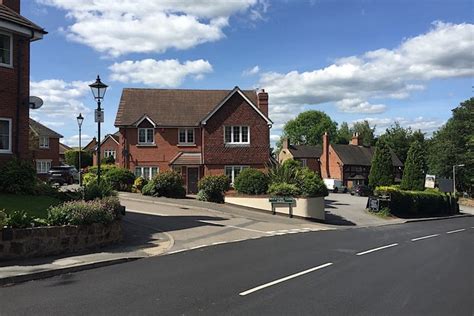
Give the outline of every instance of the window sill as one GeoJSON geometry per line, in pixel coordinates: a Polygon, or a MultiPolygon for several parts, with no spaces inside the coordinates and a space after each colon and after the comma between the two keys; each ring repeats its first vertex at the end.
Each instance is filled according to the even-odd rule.
{"type": "Polygon", "coordinates": [[[138,144],[135,146],[140,147],[157,147],[157,145],[153,143],[146,144],[144,143],[142,144],[138,144]]]}
{"type": "Polygon", "coordinates": [[[197,147],[197,145],[195,144],[177,143],[179,144],[176,146],[181,147],[197,147]]]}
{"type": "Polygon", "coordinates": [[[5,64],[0,63],[0,67],[4,68],[13,69],[14,68],[13,65],[5,64]]]}
{"type": "Polygon", "coordinates": [[[250,147],[250,143],[244,143],[240,144],[236,143],[227,143],[226,142],[225,147],[250,147]]]}
{"type": "Polygon", "coordinates": [[[12,151],[8,151],[0,150],[0,154],[9,155],[13,154],[12,151]]]}

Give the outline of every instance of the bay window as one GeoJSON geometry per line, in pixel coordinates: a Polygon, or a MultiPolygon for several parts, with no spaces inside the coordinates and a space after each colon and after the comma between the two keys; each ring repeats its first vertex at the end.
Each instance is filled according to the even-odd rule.
{"type": "Polygon", "coordinates": [[[159,168],[157,167],[146,167],[140,166],[135,168],[135,176],[137,177],[141,177],[145,179],[150,180],[159,172],[159,168]]]}

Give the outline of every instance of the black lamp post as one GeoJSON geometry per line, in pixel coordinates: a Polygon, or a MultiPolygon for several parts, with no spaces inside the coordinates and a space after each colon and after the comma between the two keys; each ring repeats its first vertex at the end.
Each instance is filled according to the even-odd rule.
{"type": "Polygon", "coordinates": [[[84,119],[81,113],[76,117],[79,129],[79,154],[78,159],[79,177],[79,186],[83,187],[82,186],[82,173],[81,154],[82,150],[81,141],[81,130],[82,124],[84,119]]]}
{"type": "Polygon", "coordinates": [[[94,97],[97,102],[97,108],[95,112],[95,120],[98,124],[98,133],[97,156],[97,162],[98,168],[97,172],[98,182],[100,182],[100,175],[101,171],[100,168],[101,164],[101,160],[100,155],[101,157],[100,145],[101,147],[100,123],[103,122],[103,112],[101,108],[101,102],[104,97],[106,91],[108,86],[101,82],[99,75],[98,75],[96,80],[93,84],[89,85],[91,88],[94,97]]]}

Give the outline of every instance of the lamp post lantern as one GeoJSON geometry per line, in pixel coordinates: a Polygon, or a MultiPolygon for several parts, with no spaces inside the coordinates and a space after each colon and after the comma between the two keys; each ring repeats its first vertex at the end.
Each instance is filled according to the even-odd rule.
{"type": "Polygon", "coordinates": [[[79,129],[79,151],[78,160],[79,178],[79,186],[83,187],[82,186],[82,172],[81,155],[82,151],[81,138],[81,130],[82,124],[84,119],[81,113],[76,117],[79,129]]]}
{"type": "Polygon", "coordinates": [[[458,167],[463,167],[466,165],[464,164],[460,164],[456,165],[453,165],[453,195],[456,196],[456,179],[455,168],[458,167]]]}
{"type": "Polygon", "coordinates": [[[101,169],[100,171],[101,161],[101,137],[100,133],[101,131],[100,127],[101,121],[102,123],[104,119],[103,112],[101,106],[101,102],[103,99],[108,86],[101,82],[99,75],[98,75],[96,80],[93,84],[89,85],[92,91],[94,98],[97,102],[97,108],[95,112],[95,120],[98,124],[98,132],[97,155],[97,166],[98,164],[97,174],[98,182],[100,182],[100,177],[101,169]]]}

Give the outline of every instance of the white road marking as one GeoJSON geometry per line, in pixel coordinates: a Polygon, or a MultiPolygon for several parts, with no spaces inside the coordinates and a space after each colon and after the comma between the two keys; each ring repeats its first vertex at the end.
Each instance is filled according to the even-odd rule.
{"type": "Polygon", "coordinates": [[[187,251],[190,249],[184,248],[186,249],[182,249],[169,252],[166,254],[174,254],[187,251]]]}
{"type": "Polygon", "coordinates": [[[252,293],[260,290],[277,284],[303,275],[332,265],[334,263],[327,263],[322,265],[306,270],[300,272],[271,282],[267,283],[240,293],[238,294],[241,296],[245,296],[252,293]]]}
{"type": "Polygon", "coordinates": [[[376,248],[361,252],[356,254],[358,256],[364,255],[369,253],[384,249],[396,246],[399,244],[397,243],[393,243],[395,244],[392,244],[376,248]]]}
{"type": "Polygon", "coordinates": [[[465,229],[460,229],[456,230],[447,232],[447,234],[450,234],[460,232],[465,231],[465,229]]]}
{"type": "Polygon", "coordinates": [[[199,220],[199,222],[200,222],[213,225],[218,225],[222,227],[226,227],[243,230],[255,232],[263,234],[269,234],[268,232],[264,231],[257,230],[241,227],[236,226],[232,225],[227,225],[223,224],[215,223],[208,221],[203,220],[199,220]]]}
{"type": "Polygon", "coordinates": [[[429,235],[425,236],[412,239],[410,240],[412,241],[416,241],[426,239],[436,237],[440,235],[438,234],[432,234],[434,235],[429,235]]]}

